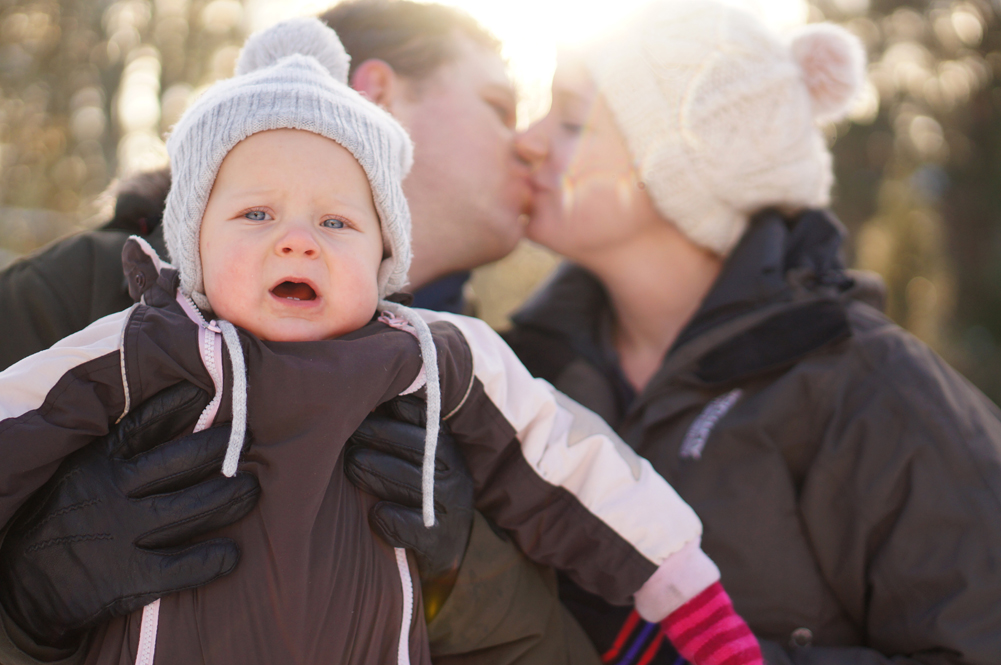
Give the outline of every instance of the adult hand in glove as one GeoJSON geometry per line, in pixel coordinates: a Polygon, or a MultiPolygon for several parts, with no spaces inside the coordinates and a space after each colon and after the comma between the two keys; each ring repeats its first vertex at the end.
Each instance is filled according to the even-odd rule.
{"type": "Polygon", "coordinates": [[[9,618],[39,645],[62,648],[74,646],[83,631],[118,616],[133,612],[159,597],[207,583],[232,571],[240,558],[239,548],[231,539],[217,538],[194,544],[191,540],[238,520],[253,508],[261,490],[255,477],[244,473],[228,479],[219,472],[229,438],[229,427],[220,427],[172,440],[194,424],[209,400],[207,394],[189,383],[182,383],[159,393],[127,415],[111,432],[65,459],[53,477],[14,515],[0,547],[0,601],[9,618]]]}
{"type": "Polygon", "coordinates": [[[455,442],[443,422],[436,450],[434,502],[436,522],[432,528],[424,527],[421,507],[422,469],[425,433],[425,404],[421,399],[407,396],[398,398],[384,405],[366,420],[348,442],[345,470],[348,477],[357,487],[381,499],[370,511],[369,520],[374,531],[392,545],[412,550],[416,558],[422,582],[426,614],[430,621],[448,597],[459,571],[469,539],[473,517],[473,481],[455,442]]]}

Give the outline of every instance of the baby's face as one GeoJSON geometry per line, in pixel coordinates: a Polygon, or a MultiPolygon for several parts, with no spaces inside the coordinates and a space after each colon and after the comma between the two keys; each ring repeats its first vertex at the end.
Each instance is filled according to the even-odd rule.
{"type": "Polygon", "coordinates": [[[205,293],[216,315],[269,341],[312,341],[334,337],[356,330],[370,320],[378,303],[377,273],[383,256],[381,229],[368,181],[362,168],[350,153],[334,141],[306,131],[283,129],[257,133],[238,144],[224,159],[209,197],[200,230],[200,249],[205,293]]]}

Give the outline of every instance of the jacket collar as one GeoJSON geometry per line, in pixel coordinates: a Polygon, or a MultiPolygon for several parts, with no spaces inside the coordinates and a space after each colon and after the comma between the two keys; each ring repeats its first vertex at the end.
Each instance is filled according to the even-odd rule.
{"type": "Polygon", "coordinates": [[[845,233],[839,221],[827,211],[810,210],[788,220],[775,210],[766,210],[754,217],[747,232],[727,260],[715,284],[697,312],[675,342],[674,348],[678,348],[693,338],[727,321],[771,303],[793,301],[799,291],[817,291],[831,286],[843,289],[851,285],[851,279],[844,272],[841,249],[845,233]]]}
{"type": "MultiPolygon", "coordinates": [[[[733,328],[733,335],[712,335],[719,340],[695,355],[699,362],[695,373],[701,383],[722,384],[785,366],[811,352],[850,334],[840,298],[855,282],[844,268],[840,253],[845,231],[838,220],[826,211],[809,210],[789,220],[772,209],[754,216],[746,234],[727,260],[715,284],[666,357],[665,363],[711,331],[724,332],[721,328],[733,328]]],[[[594,364],[607,369],[609,355],[607,330],[612,316],[608,295],[596,277],[582,268],[568,263],[561,266],[550,281],[511,318],[516,324],[565,338],[576,351],[594,364]]]]}

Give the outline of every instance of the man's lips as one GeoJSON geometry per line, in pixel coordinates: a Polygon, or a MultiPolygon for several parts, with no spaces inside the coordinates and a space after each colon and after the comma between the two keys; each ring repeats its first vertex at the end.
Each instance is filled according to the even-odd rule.
{"type": "Polygon", "coordinates": [[[301,280],[296,278],[290,278],[279,283],[271,289],[272,295],[279,299],[296,302],[309,301],[317,300],[318,295],[314,287],[305,280],[301,280]]]}
{"type": "Polygon", "coordinates": [[[540,193],[547,193],[557,189],[558,185],[547,181],[549,180],[538,176],[529,179],[528,184],[533,197],[540,193]]]}

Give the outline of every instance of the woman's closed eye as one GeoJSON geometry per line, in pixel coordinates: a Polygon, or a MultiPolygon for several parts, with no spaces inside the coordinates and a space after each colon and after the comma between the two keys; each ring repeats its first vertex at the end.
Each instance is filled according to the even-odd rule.
{"type": "Polygon", "coordinates": [[[488,103],[504,125],[512,130],[516,124],[516,112],[514,107],[504,102],[496,101],[488,101],[488,103]]]}

